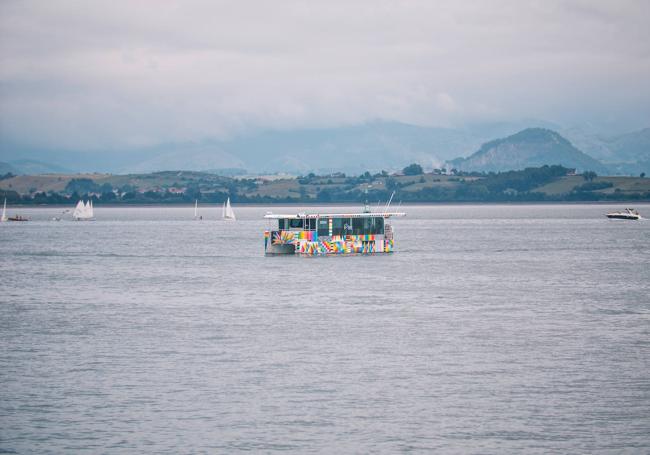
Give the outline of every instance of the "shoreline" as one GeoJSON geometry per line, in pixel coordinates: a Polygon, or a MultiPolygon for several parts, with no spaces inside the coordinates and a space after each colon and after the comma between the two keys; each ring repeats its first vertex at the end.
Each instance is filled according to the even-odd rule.
{"type": "MultiPolygon", "coordinates": [[[[650,205],[650,200],[622,200],[620,201],[501,201],[488,201],[484,202],[476,201],[442,202],[413,202],[401,203],[400,207],[409,206],[413,207],[428,206],[540,206],[547,205],[551,206],[566,205],[592,205],[596,206],[613,205],[650,205]]],[[[363,207],[363,203],[337,202],[313,202],[267,203],[263,204],[242,202],[232,204],[239,207],[333,207],[363,207]]],[[[103,204],[95,202],[94,207],[111,208],[194,208],[194,203],[177,203],[149,204],[145,203],[129,204],[103,204]]],[[[8,204],[7,209],[14,208],[29,209],[34,208],[67,208],[71,210],[75,207],[68,204],[8,204]]],[[[201,203],[198,207],[221,208],[223,203],[201,203]]],[[[398,204],[391,204],[391,209],[395,210],[398,204]]],[[[371,208],[377,204],[370,204],[371,208]]],[[[381,208],[386,204],[380,204],[381,208]]]]}

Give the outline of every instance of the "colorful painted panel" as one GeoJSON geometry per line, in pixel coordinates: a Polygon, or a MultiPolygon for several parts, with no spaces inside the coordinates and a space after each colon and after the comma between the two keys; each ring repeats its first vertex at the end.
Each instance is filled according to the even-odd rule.
{"type": "Polygon", "coordinates": [[[393,241],[376,241],[360,242],[325,240],[318,241],[298,241],[296,252],[300,254],[313,255],[340,254],[363,254],[388,253],[393,251],[393,241]]]}
{"type": "Polygon", "coordinates": [[[273,234],[273,241],[272,239],[273,244],[278,245],[295,244],[295,236],[294,232],[288,231],[274,231],[273,234]]]}
{"type": "Polygon", "coordinates": [[[301,240],[307,240],[311,242],[319,240],[318,239],[318,235],[316,231],[299,231],[298,234],[297,238],[301,240]]]}
{"type": "Polygon", "coordinates": [[[361,254],[390,253],[394,251],[394,240],[382,240],[376,239],[374,235],[352,235],[343,237],[341,236],[332,236],[329,240],[325,238],[321,240],[318,237],[317,232],[311,231],[301,231],[297,232],[289,231],[265,231],[264,235],[265,245],[265,249],[268,245],[269,237],[274,245],[296,245],[296,253],[310,255],[345,254],[361,254]]]}
{"type": "Polygon", "coordinates": [[[365,235],[348,235],[346,236],[346,240],[353,241],[375,241],[375,235],[373,234],[369,234],[365,235]]]}

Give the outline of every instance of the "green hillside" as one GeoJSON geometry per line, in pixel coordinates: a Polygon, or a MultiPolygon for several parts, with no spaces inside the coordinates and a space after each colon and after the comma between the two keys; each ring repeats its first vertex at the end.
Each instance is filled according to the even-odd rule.
{"type": "Polygon", "coordinates": [[[82,197],[91,198],[98,203],[189,203],[196,199],[206,202],[222,202],[228,197],[237,202],[279,203],[294,202],[355,202],[387,200],[394,191],[396,201],[408,202],[488,202],[492,201],[635,200],[650,200],[650,178],[597,176],[594,172],[576,176],[570,169],[559,166],[547,166],[497,173],[470,173],[459,171],[447,176],[440,171],[424,174],[417,165],[418,172],[413,175],[379,173],[374,175],[367,172],[358,176],[339,174],[320,176],[312,174],[300,177],[278,176],[247,178],[231,178],[208,173],[180,171],[124,175],[98,174],[58,174],[6,177],[0,180],[0,189],[12,203],[39,204],[68,204],[82,197]]]}

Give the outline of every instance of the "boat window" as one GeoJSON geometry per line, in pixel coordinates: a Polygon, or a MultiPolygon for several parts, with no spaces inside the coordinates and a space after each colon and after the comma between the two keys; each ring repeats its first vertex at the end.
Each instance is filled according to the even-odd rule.
{"type": "Polygon", "coordinates": [[[329,234],[329,218],[319,218],[318,221],[318,235],[321,236],[328,236],[329,234]]]}
{"type": "Polygon", "coordinates": [[[333,223],[332,235],[347,235],[352,234],[352,218],[333,218],[333,223]]]}
{"type": "Polygon", "coordinates": [[[376,218],[371,218],[374,222],[374,229],[373,233],[376,234],[384,234],[384,218],[382,217],[378,217],[376,218]]]}
{"type": "Polygon", "coordinates": [[[384,219],[381,217],[373,217],[371,218],[364,218],[363,229],[362,234],[383,234],[384,219]]]}
{"type": "Polygon", "coordinates": [[[316,220],[315,218],[311,218],[304,221],[306,221],[306,229],[309,230],[316,230],[316,220]]]}
{"type": "Polygon", "coordinates": [[[302,229],[303,227],[303,220],[301,219],[289,219],[289,227],[293,229],[302,229]]]}
{"type": "Polygon", "coordinates": [[[284,230],[288,228],[287,226],[288,224],[286,219],[278,219],[278,230],[284,230]]]}
{"type": "Polygon", "coordinates": [[[364,223],[365,219],[363,218],[353,218],[352,221],[352,234],[356,235],[360,235],[365,233],[364,230],[364,223]]]}

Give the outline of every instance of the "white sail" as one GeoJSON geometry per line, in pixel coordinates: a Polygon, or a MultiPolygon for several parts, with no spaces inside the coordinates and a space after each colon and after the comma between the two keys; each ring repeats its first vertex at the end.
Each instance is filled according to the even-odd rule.
{"type": "Polygon", "coordinates": [[[224,206],[224,209],[223,218],[227,220],[236,220],[236,218],[233,210],[230,203],[230,199],[228,198],[224,206]]]}
{"type": "Polygon", "coordinates": [[[73,212],[73,218],[77,219],[83,216],[84,206],[83,200],[79,200],[73,212]]]}
{"type": "Polygon", "coordinates": [[[7,221],[6,210],[6,198],[5,198],[1,217],[0,218],[0,222],[5,222],[7,221]]]}
{"type": "Polygon", "coordinates": [[[197,219],[198,217],[198,200],[195,200],[194,214],[194,218],[197,219]]]}
{"type": "Polygon", "coordinates": [[[92,201],[85,202],[81,200],[77,204],[73,213],[73,218],[76,220],[91,220],[94,216],[94,211],[92,201]]]}

